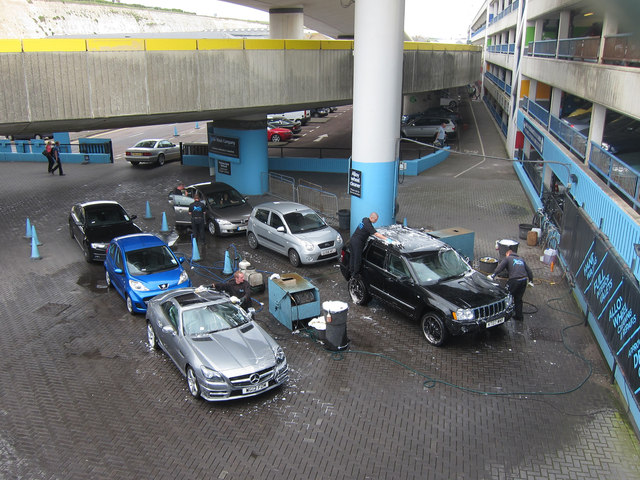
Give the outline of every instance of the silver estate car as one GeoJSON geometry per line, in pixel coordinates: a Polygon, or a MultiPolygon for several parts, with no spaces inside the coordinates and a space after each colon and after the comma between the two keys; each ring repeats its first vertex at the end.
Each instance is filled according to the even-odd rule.
{"type": "Polygon", "coordinates": [[[146,139],[140,141],[125,151],[125,158],[132,166],[136,166],[142,163],[154,163],[160,166],[164,165],[165,161],[168,161],[180,159],[181,154],[179,145],[175,145],[171,141],[163,139],[146,139]]]}
{"type": "Polygon", "coordinates": [[[302,264],[310,264],[335,259],[339,256],[343,243],[341,235],[333,228],[327,225],[323,219],[312,209],[301,204],[287,201],[276,201],[264,203],[254,207],[248,222],[247,231],[248,242],[251,248],[255,249],[262,246],[288,256],[291,264],[296,267],[302,264]]]}
{"type": "Polygon", "coordinates": [[[186,378],[190,394],[195,398],[201,397],[209,401],[219,401],[252,396],[268,391],[284,383],[288,378],[288,366],[284,352],[274,339],[253,320],[253,309],[248,313],[233,303],[228,295],[202,287],[176,289],[152,298],[147,305],[147,340],[152,349],[162,348],[186,378]]]}

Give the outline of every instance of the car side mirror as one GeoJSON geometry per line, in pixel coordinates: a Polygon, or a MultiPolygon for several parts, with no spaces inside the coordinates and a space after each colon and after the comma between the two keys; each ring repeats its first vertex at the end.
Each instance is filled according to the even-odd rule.
{"type": "Polygon", "coordinates": [[[114,271],[115,274],[123,274],[123,269],[121,268],[115,268],[114,271]]]}
{"type": "Polygon", "coordinates": [[[135,215],[130,215],[130,220],[133,220],[137,218],[137,215],[133,214],[135,215]]]}
{"type": "Polygon", "coordinates": [[[177,258],[179,259],[178,260],[181,265],[185,260],[185,257],[181,256],[177,258]]]}
{"type": "Polygon", "coordinates": [[[284,233],[285,232],[285,228],[282,226],[278,226],[276,230],[281,233],[284,233]]]}
{"type": "Polygon", "coordinates": [[[249,307],[247,310],[247,312],[249,316],[252,320],[255,318],[255,313],[256,311],[254,307],[249,307]]]}
{"type": "Polygon", "coordinates": [[[176,334],[174,327],[171,325],[166,325],[162,327],[162,332],[174,335],[176,334]]]}

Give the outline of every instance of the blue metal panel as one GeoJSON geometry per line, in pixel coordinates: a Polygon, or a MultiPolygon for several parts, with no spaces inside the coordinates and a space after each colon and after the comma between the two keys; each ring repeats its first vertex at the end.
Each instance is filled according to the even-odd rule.
{"type": "Polygon", "coordinates": [[[284,274],[279,278],[269,278],[268,284],[269,296],[269,311],[278,321],[291,330],[292,330],[296,321],[307,320],[320,315],[321,311],[319,290],[308,281],[297,274],[293,273],[284,274]],[[303,298],[302,302],[299,297],[303,298]]]}

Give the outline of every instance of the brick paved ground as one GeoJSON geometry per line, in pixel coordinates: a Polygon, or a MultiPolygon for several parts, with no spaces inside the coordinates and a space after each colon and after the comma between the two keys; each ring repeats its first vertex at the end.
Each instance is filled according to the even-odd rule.
{"type": "MultiPolygon", "coordinates": [[[[536,273],[536,287],[527,291],[527,319],[481,334],[455,338],[444,348],[429,347],[415,324],[373,302],[367,308],[350,305],[348,326],[352,350],[336,359],[303,334],[292,334],[271,317],[266,305],[257,318],[286,350],[292,377],[285,387],[241,402],[209,404],[191,399],[184,380],[167,357],[146,347],[144,317],[129,315],[120,296],[106,288],[101,264],[86,264],[67,230],[67,213],[72,202],[109,197],[120,201],[147,231],[159,230],[162,210],[172,219],[165,193],[180,179],[186,182],[203,180],[208,172],[171,163],[161,168],[132,169],[126,165],[67,165],[65,177],[48,177],[43,164],[2,164],[0,211],[3,277],[0,283],[0,349],[4,359],[0,375],[0,478],[50,479],[135,478],[297,479],[302,478],[389,479],[411,478],[456,479],[640,479],[640,448],[617,390],[609,384],[609,372],[588,329],[584,327],[562,276],[539,263],[540,248],[521,245],[520,250],[536,273]],[[31,246],[24,238],[26,217],[37,227],[42,260],[31,260],[31,246]],[[142,219],[149,200],[155,220],[142,219]],[[588,365],[563,346],[563,332],[566,345],[587,359],[588,365]]],[[[531,210],[509,163],[489,159],[466,173],[459,173],[483,160],[462,154],[415,178],[405,178],[400,190],[401,213],[410,225],[440,229],[457,226],[475,231],[475,256],[495,255],[495,240],[518,237],[518,224],[530,221],[531,210]]],[[[224,250],[231,244],[259,270],[284,273],[292,270],[285,258],[263,250],[251,251],[243,236],[211,242],[201,264],[220,267],[224,250]]],[[[335,264],[298,269],[320,289],[321,299],[347,300],[345,285],[335,264]]],[[[473,103],[487,154],[503,156],[494,126],[483,106],[473,103]]],[[[481,152],[474,126],[462,132],[461,150],[481,152]]],[[[311,179],[330,188],[344,188],[340,176],[318,175],[311,179]]],[[[210,281],[193,269],[194,284],[210,281]]],[[[185,238],[178,249],[190,255],[191,246],[185,238]]],[[[464,118],[473,118],[467,105],[464,118]]],[[[256,298],[267,303],[266,292],[256,298]]]]}

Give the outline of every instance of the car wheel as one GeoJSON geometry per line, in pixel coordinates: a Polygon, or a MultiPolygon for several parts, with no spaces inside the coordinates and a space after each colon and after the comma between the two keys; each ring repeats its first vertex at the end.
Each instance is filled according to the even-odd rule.
{"type": "Polygon", "coordinates": [[[200,387],[194,371],[191,367],[187,367],[186,372],[188,387],[190,393],[194,398],[198,398],[200,395],[200,387]]]}
{"type": "Polygon", "coordinates": [[[365,305],[369,302],[371,298],[366,286],[360,276],[356,275],[351,277],[348,283],[348,291],[351,298],[354,303],[358,305],[365,305]]]}
{"type": "Polygon", "coordinates": [[[163,166],[165,162],[165,158],[163,154],[159,154],[158,156],[157,163],[158,166],[163,166]]]}
{"type": "Polygon", "coordinates": [[[424,315],[421,320],[421,325],[422,331],[427,341],[434,346],[441,346],[445,341],[448,335],[444,322],[438,314],[430,312],[424,315]]]}
{"type": "Polygon", "coordinates": [[[148,321],[147,324],[147,337],[149,346],[154,350],[158,350],[158,345],[157,338],[154,331],[150,321],[148,321]]]}
{"type": "Polygon", "coordinates": [[[291,264],[295,267],[296,267],[300,266],[301,262],[300,257],[298,253],[295,249],[290,249],[288,253],[289,260],[291,264]]]}
{"type": "Polygon", "coordinates": [[[208,230],[211,235],[214,236],[218,235],[217,228],[217,222],[214,220],[209,220],[208,225],[208,230]]]}
{"type": "Polygon", "coordinates": [[[112,283],[111,282],[110,276],[108,271],[105,271],[105,279],[107,287],[107,288],[111,287],[112,283]]]}
{"type": "Polygon", "coordinates": [[[126,306],[129,313],[133,314],[135,313],[133,309],[133,303],[130,296],[127,293],[126,298],[126,306]]]}
{"type": "Polygon", "coordinates": [[[247,236],[249,245],[252,249],[257,249],[259,246],[259,244],[255,235],[253,232],[249,232],[247,236]]]}
{"type": "Polygon", "coordinates": [[[280,142],[281,140],[280,136],[277,134],[273,134],[271,138],[271,142],[274,143],[280,142]]]}
{"type": "Polygon", "coordinates": [[[90,246],[86,241],[84,242],[83,243],[83,249],[84,257],[86,262],[90,263],[92,262],[90,246]]]}

